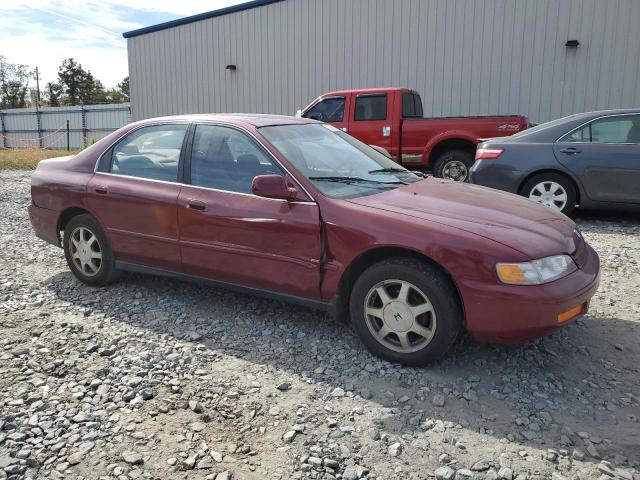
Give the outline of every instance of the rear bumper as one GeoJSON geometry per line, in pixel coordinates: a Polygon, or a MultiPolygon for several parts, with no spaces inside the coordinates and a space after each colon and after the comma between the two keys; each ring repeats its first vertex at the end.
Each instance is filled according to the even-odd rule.
{"type": "Polygon", "coordinates": [[[60,240],[57,223],[58,215],[52,210],[39,207],[31,203],[28,208],[30,220],[36,236],[49,243],[60,246],[60,240]]]}
{"type": "Polygon", "coordinates": [[[470,183],[493,188],[516,194],[517,194],[520,186],[526,177],[527,172],[515,170],[503,162],[492,160],[481,160],[475,162],[470,171],[470,183]]]}
{"type": "Polygon", "coordinates": [[[568,276],[545,285],[531,286],[495,285],[491,287],[479,288],[465,298],[465,305],[468,331],[478,340],[486,342],[518,346],[545,335],[571,322],[587,312],[590,300],[598,288],[600,277],[600,263],[597,253],[586,243],[580,261],[580,268],[568,276]],[[559,316],[566,312],[571,312],[559,320],[559,316]]]}

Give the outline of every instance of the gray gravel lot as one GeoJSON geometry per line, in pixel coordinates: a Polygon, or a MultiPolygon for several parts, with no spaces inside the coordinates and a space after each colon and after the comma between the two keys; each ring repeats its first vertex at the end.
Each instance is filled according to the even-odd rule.
{"type": "Polygon", "coordinates": [[[66,267],[62,251],[35,238],[28,221],[29,173],[0,171],[0,478],[139,479],[334,479],[609,479],[640,480],[640,218],[613,214],[581,214],[577,223],[602,258],[602,284],[586,317],[544,339],[519,349],[486,346],[463,338],[445,360],[427,369],[406,368],[381,361],[367,353],[347,326],[335,323],[324,314],[280,303],[181,282],[129,274],[105,289],[92,289],[76,281],[66,267]]]}

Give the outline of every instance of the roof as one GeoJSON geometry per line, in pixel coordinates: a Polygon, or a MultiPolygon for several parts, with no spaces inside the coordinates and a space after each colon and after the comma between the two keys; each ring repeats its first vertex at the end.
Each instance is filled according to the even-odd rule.
{"type": "Polygon", "coordinates": [[[284,0],[254,0],[243,3],[216,10],[211,11],[170,21],[122,33],[124,38],[129,38],[149,33],[163,30],[207,19],[251,9],[270,4],[279,2],[284,0]]]}
{"type": "Polygon", "coordinates": [[[373,88],[365,88],[349,89],[327,92],[321,95],[323,97],[344,95],[352,93],[358,94],[365,93],[369,93],[374,94],[391,92],[396,91],[400,91],[415,92],[415,90],[409,88],[403,87],[375,87],[373,88]]]}
{"type": "Polygon", "coordinates": [[[136,122],[137,125],[142,124],[152,123],[160,121],[164,122],[169,121],[191,121],[189,122],[207,121],[225,123],[235,125],[251,125],[255,127],[296,124],[321,123],[315,120],[304,118],[280,115],[240,113],[222,113],[220,114],[193,114],[169,116],[152,118],[147,119],[136,122]]]}

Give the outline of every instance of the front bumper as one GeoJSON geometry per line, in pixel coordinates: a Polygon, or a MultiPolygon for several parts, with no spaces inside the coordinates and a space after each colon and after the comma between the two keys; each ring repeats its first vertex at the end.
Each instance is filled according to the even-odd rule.
{"type": "Polygon", "coordinates": [[[588,244],[584,243],[574,259],[580,268],[568,276],[544,285],[534,286],[520,286],[496,284],[489,287],[480,285],[465,297],[467,329],[478,341],[517,346],[543,336],[572,321],[587,312],[590,300],[598,288],[600,277],[600,262],[597,254],[588,244]]]}
{"type": "Polygon", "coordinates": [[[35,204],[31,203],[28,208],[30,220],[36,236],[49,243],[60,246],[60,240],[57,223],[58,215],[54,211],[36,206],[35,204]]]}

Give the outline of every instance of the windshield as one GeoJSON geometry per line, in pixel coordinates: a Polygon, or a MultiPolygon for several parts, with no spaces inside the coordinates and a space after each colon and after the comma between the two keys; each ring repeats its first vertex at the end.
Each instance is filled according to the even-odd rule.
{"type": "Polygon", "coordinates": [[[412,173],[381,153],[330,125],[314,124],[297,124],[261,127],[260,132],[297,170],[313,183],[316,188],[328,197],[345,198],[368,195],[395,188],[402,185],[419,181],[421,177],[412,173]]]}

